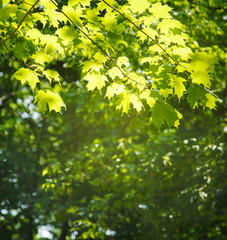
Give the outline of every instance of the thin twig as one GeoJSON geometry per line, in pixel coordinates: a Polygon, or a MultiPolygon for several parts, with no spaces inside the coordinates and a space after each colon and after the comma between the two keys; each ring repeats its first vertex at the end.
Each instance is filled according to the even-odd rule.
{"type": "Polygon", "coordinates": [[[31,69],[35,69],[33,67],[27,64],[14,55],[12,51],[11,52],[4,41],[4,45],[8,52],[17,60],[25,66],[31,69]]]}
{"type": "Polygon", "coordinates": [[[40,0],[37,0],[32,6],[26,13],[22,19],[18,26],[13,32],[14,33],[9,34],[11,35],[9,36],[4,40],[0,43],[0,46],[3,44],[13,36],[18,30],[22,24],[25,19],[28,15],[38,2],[40,0]]]}

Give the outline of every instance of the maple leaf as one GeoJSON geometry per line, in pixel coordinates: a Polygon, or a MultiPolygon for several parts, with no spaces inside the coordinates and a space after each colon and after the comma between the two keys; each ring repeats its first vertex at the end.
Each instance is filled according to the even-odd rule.
{"type": "Polygon", "coordinates": [[[3,6],[9,3],[9,0],[2,0],[2,6],[3,6]]]}
{"type": "Polygon", "coordinates": [[[122,73],[117,67],[114,67],[110,69],[109,70],[107,73],[112,79],[115,79],[115,77],[119,77],[121,79],[124,77],[122,73]]]}
{"type": "MultiPolygon", "coordinates": [[[[77,7],[67,6],[63,6],[62,10],[76,25],[80,27],[83,27],[83,23],[81,19],[79,18],[83,15],[82,13],[82,9],[79,7],[75,8],[77,7]]],[[[65,23],[69,20],[65,15],[65,23]]]]}
{"type": "MultiPolygon", "coordinates": [[[[156,30],[155,30],[147,27],[142,30],[144,31],[142,33],[140,30],[137,34],[137,38],[138,36],[139,38],[142,42],[146,40],[147,39],[149,38],[143,33],[144,32],[147,33],[151,38],[155,39],[156,36],[158,36],[158,34],[156,30]]],[[[149,41],[151,41],[150,38],[149,41]]]]}
{"type": "Polygon", "coordinates": [[[102,63],[97,61],[91,60],[87,60],[89,61],[84,61],[82,65],[83,65],[82,73],[83,71],[83,73],[87,72],[91,69],[92,69],[98,72],[104,67],[102,63]]]}
{"type": "Polygon", "coordinates": [[[120,84],[115,83],[111,84],[111,85],[107,87],[107,89],[105,97],[108,97],[109,101],[115,94],[118,95],[124,91],[125,87],[123,84],[120,84]]]}
{"type": "Polygon", "coordinates": [[[172,8],[166,5],[162,5],[161,3],[157,3],[153,4],[151,8],[150,7],[149,12],[153,14],[154,17],[159,18],[172,18],[172,16],[168,13],[170,12],[172,8]]]}
{"type": "Polygon", "coordinates": [[[107,30],[111,31],[115,31],[114,27],[118,24],[117,23],[116,15],[112,13],[111,13],[109,14],[108,14],[103,18],[102,23],[105,27],[107,30]]]}
{"type": "Polygon", "coordinates": [[[155,104],[151,111],[152,111],[151,120],[157,128],[160,128],[163,123],[166,122],[170,128],[172,126],[179,120],[179,116],[174,108],[168,104],[162,101],[159,101],[155,103],[155,104]]]}
{"type": "Polygon", "coordinates": [[[200,85],[196,84],[192,84],[189,88],[187,92],[188,94],[188,98],[187,98],[190,105],[193,109],[198,106],[198,101],[201,100],[206,100],[205,95],[205,91],[200,85]]]}
{"type": "Polygon", "coordinates": [[[57,30],[56,33],[62,40],[65,45],[69,44],[71,42],[77,37],[77,33],[72,26],[65,26],[62,28],[57,30]]]}
{"type": "Polygon", "coordinates": [[[36,73],[33,71],[29,69],[23,68],[21,68],[11,77],[14,78],[20,81],[22,84],[23,86],[26,83],[28,83],[31,87],[34,92],[34,89],[36,85],[36,84],[40,82],[38,78],[37,73],[36,73]]]}
{"type": "Polygon", "coordinates": [[[60,82],[60,75],[58,74],[59,73],[53,70],[49,70],[49,69],[45,71],[44,70],[44,75],[45,75],[51,84],[52,80],[59,82],[60,82]]]}
{"type": "Polygon", "coordinates": [[[135,94],[130,94],[129,98],[131,103],[132,103],[133,107],[138,111],[136,112],[140,112],[142,110],[143,104],[142,103],[135,94]]]}
{"type": "Polygon", "coordinates": [[[45,112],[47,109],[47,104],[49,108],[49,112],[51,112],[53,110],[57,112],[60,112],[62,107],[66,108],[65,104],[60,96],[55,92],[49,91],[51,90],[46,90],[46,92],[42,90],[40,90],[35,97],[35,99],[34,103],[38,102],[38,107],[41,112],[45,112]]]}
{"type": "Polygon", "coordinates": [[[117,107],[117,109],[121,109],[122,107],[122,114],[126,113],[127,114],[129,109],[130,103],[130,99],[129,96],[131,95],[126,92],[123,93],[123,98],[121,102],[117,107]]]}
{"type": "Polygon", "coordinates": [[[105,81],[107,81],[107,77],[99,74],[93,73],[88,73],[84,78],[87,82],[88,80],[87,88],[89,91],[93,91],[96,87],[100,92],[102,88],[103,87],[105,86],[105,81]]]}
{"type": "Polygon", "coordinates": [[[148,102],[147,103],[150,107],[151,109],[153,107],[156,101],[155,98],[151,97],[150,95],[150,91],[147,89],[145,90],[140,94],[140,98],[143,99],[144,99],[148,102]]]}
{"type": "Polygon", "coordinates": [[[141,13],[145,11],[146,9],[150,7],[150,3],[146,0],[140,0],[138,4],[138,0],[128,0],[128,3],[131,7],[132,12],[137,13],[135,12],[141,13]]]}
{"type": "Polygon", "coordinates": [[[183,78],[178,76],[173,75],[171,81],[171,85],[170,83],[171,87],[175,88],[174,89],[174,93],[178,96],[179,101],[180,99],[183,95],[183,94],[186,90],[186,89],[183,83],[183,82],[187,81],[183,78]]]}
{"type": "Polygon", "coordinates": [[[212,69],[212,65],[216,63],[218,61],[217,57],[213,56],[203,52],[199,52],[191,55],[191,59],[192,59],[191,63],[187,65],[188,70],[190,70],[192,74],[191,76],[192,78],[192,82],[195,83],[199,84],[203,84],[204,86],[209,88],[211,85],[211,83],[209,73],[212,69]]]}
{"type": "Polygon", "coordinates": [[[117,65],[120,67],[122,67],[122,65],[126,65],[125,66],[129,65],[129,61],[127,57],[119,57],[117,61],[117,65]]]}
{"type": "Polygon", "coordinates": [[[174,94],[173,93],[173,89],[171,88],[168,88],[164,89],[160,89],[160,91],[159,91],[165,99],[170,95],[174,94]]]}
{"type": "Polygon", "coordinates": [[[132,93],[132,94],[125,91],[124,93],[123,91],[123,98],[121,102],[117,107],[117,109],[121,109],[122,107],[122,114],[124,113],[128,114],[129,108],[130,108],[130,104],[132,104],[133,108],[135,108],[139,113],[142,109],[143,105],[142,103],[136,95],[132,93]]]}
{"type": "Polygon", "coordinates": [[[191,79],[192,77],[192,82],[198,84],[203,84],[204,86],[209,88],[211,86],[210,75],[209,77],[208,72],[201,70],[198,71],[193,73],[192,72],[191,79]]]}
{"type": "Polygon", "coordinates": [[[206,107],[208,107],[210,109],[215,109],[216,105],[216,102],[217,100],[212,94],[208,93],[209,94],[205,94],[206,100],[207,98],[206,107]]]}
{"type": "Polygon", "coordinates": [[[36,62],[37,63],[42,64],[40,65],[44,65],[45,62],[47,62],[47,63],[52,61],[53,59],[51,56],[47,55],[45,51],[41,50],[42,51],[39,51],[32,55],[32,57],[36,62]]]}
{"type": "Polygon", "coordinates": [[[42,39],[43,40],[45,39],[46,44],[45,49],[48,55],[49,54],[55,54],[56,52],[56,50],[61,54],[63,55],[64,54],[64,50],[61,46],[57,41],[58,41],[58,37],[56,36],[54,36],[47,34],[43,36],[42,39]]]}

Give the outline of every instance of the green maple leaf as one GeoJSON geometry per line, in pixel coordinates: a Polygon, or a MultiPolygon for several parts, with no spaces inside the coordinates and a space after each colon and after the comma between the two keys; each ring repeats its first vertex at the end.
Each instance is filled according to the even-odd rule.
{"type": "Polygon", "coordinates": [[[127,114],[129,110],[130,104],[130,94],[126,92],[123,93],[123,98],[121,102],[117,107],[117,109],[121,109],[122,107],[122,114],[126,113],[127,114]]]}
{"type": "Polygon", "coordinates": [[[128,0],[128,3],[131,7],[132,11],[136,13],[136,12],[141,13],[143,12],[150,7],[150,3],[146,0],[140,0],[138,3],[138,0],[128,0]]]}
{"type": "Polygon", "coordinates": [[[122,67],[122,65],[126,65],[125,66],[129,65],[129,61],[127,57],[119,57],[117,61],[117,65],[120,67],[122,67]]]}
{"type": "Polygon", "coordinates": [[[215,109],[216,105],[216,103],[217,99],[211,94],[209,93],[205,95],[206,99],[207,99],[206,106],[207,107],[210,109],[215,109]]]}
{"type": "Polygon", "coordinates": [[[166,5],[162,5],[161,3],[156,3],[152,5],[151,9],[149,9],[149,12],[153,14],[154,17],[159,18],[172,18],[172,16],[168,13],[170,12],[172,8],[170,8],[170,7],[166,5]]]}
{"type": "Polygon", "coordinates": [[[130,98],[129,96],[130,100],[131,104],[132,102],[133,108],[134,108],[138,111],[136,112],[140,112],[142,110],[143,104],[142,103],[135,94],[130,94],[130,98]]]}
{"type": "MultiPolygon", "coordinates": [[[[16,14],[18,10],[18,6],[11,4],[9,5],[4,6],[4,7],[5,8],[0,9],[0,22],[1,20],[4,24],[6,22],[9,17],[13,17],[17,15],[16,14]]],[[[7,4],[9,2],[8,0],[6,4],[6,1],[4,0],[3,3],[3,5],[7,4]]]]}
{"type": "Polygon", "coordinates": [[[151,94],[151,92],[147,89],[146,89],[140,94],[140,97],[141,99],[145,99],[148,105],[152,108],[154,105],[156,101],[154,97],[150,96],[151,94]]]}
{"type": "Polygon", "coordinates": [[[205,91],[200,85],[196,84],[192,84],[188,89],[187,94],[188,92],[188,98],[187,98],[189,103],[192,108],[194,108],[198,106],[198,101],[200,100],[204,100],[202,101],[206,100],[205,95],[205,91]]]}
{"type": "Polygon", "coordinates": [[[41,112],[45,112],[47,109],[47,104],[49,108],[49,112],[51,112],[53,110],[57,112],[60,112],[62,107],[66,108],[65,104],[60,96],[55,92],[49,91],[51,90],[45,90],[47,91],[40,90],[36,96],[35,99],[34,103],[38,102],[38,107],[41,112]]]}
{"type": "Polygon", "coordinates": [[[77,37],[77,33],[73,27],[71,26],[65,26],[62,28],[57,30],[56,33],[62,40],[65,45],[69,44],[71,42],[77,37]]]}
{"type": "Polygon", "coordinates": [[[107,87],[107,89],[105,97],[108,97],[109,101],[115,94],[117,95],[121,94],[124,90],[125,88],[126,87],[122,84],[113,83],[112,85],[111,83],[111,85],[107,87]]]}
{"type": "Polygon", "coordinates": [[[123,98],[121,102],[117,107],[117,109],[121,109],[122,107],[122,113],[124,113],[128,114],[128,112],[130,108],[130,104],[132,104],[133,108],[135,108],[139,113],[142,109],[143,105],[142,103],[136,95],[132,93],[124,92],[123,93],[123,98]]]}
{"type": "Polygon", "coordinates": [[[89,91],[93,91],[96,87],[99,91],[100,90],[105,86],[105,81],[107,81],[107,80],[106,76],[100,75],[101,74],[92,73],[88,73],[84,78],[87,82],[88,80],[87,88],[89,91]]]}
{"type": "Polygon", "coordinates": [[[112,14],[110,13],[106,15],[105,16],[102,20],[102,24],[104,25],[107,30],[111,31],[115,31],[115,29],[114,29],[117,24],[117,22],[116,15],[112,13],[112,14]]]}
{"type": "Polygon", "coordinates": [[[160,128],[162,124],[167,123],[169,127],[178,125],[178,121],[180,116],[174,108],[168,104],[162,101],[157,101],[151,111],[152,111],[151,120],[157,128],[160,128]]]}
{"type": "Polygon", "coordinates": [[[59,73],[53,70],[49,70],[49,69],[45,71],[44,70],[44,75],[45,75],[51,84],[52,80],[59,82],[60,82],[60,75],[58,74],[59,73]]]}
{"type": "Polygon", "coordinates": [[[121,79],[124,77],[122,73],[117,67],[114,67],[110,69],[107,73],[112,79],[115,79],[115,77],[119,77],[121,79]]]}
{"type": "Polygon", "coordinates": [[[9,0],[1,0],[2,4],[2,6],[3,6],[9,3],[9,0]]]}
{"type": "Polygon", "coordinates": [[[171,86],[172,87],[174,88],[174,92],[178,97],[179,101],[180,99],[183,95],[183,94],[186,90],[186,89],[183,83],[183,82],[187,81],[183,78],[178,76],[173,75],[172,77],[171,86]]]}
{"type": "Polygon", "coordinates": [[[212,85],[211,84],[209,73],[212,69],[212,65],[216,63],[218,61],[217,57],[213,56],[203,52],[199,52],[191,55],[192,62],[188,65],[188,70],[190,70],[192,74],[191,77],[192,77],[192,81],[193,83],[202,84],[206,87],[208,88],[212,85]]]}
{"type": "Polygon", "coordinates": [[[167,88],[163,89],[159,89],[161,90],[159,91],[165,99],[170,95],[174,94],[173,93],[173,89],[171,88],[167,88]]]}
{"type": "Polygon", "coordinates": [[[22,84],[23,86],[26,83],[28,83],[31,87],[33,91],[36,86],[36,84],[40,82],[38,78],[37,72],[36,74],[33,70],[32,70],[24,68],[21,68],[11,77],[14,78],[20,81],[22,84]]]}

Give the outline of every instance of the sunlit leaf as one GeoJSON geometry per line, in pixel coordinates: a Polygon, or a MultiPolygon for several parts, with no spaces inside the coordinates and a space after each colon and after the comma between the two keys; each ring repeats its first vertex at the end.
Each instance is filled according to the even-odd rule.
{"type": "Polygon", "coordinates": [[[49,108],[50,113],[53,110],[57,112],[61,112],[61,107],[62,107],[66,108],[65,104],[60,96],[55,92],[49,91],[51,90],[45,90],[47,91],[40,90],[35,97],[35,103],[37,103],[40,111],[43,112],[47,111],[47,105],[49,108]]]}
{"type": "Polygon", "coordinates": [[[22,84],[23,86],[26,82],[27,83],[31,86],[33,92],[36,86],[36,84],[40,82],[38,77],[37,73],[36,73],[32,70],[24,68],[21,68],[11,77],[14,78],[20,81],[22,84]]]}

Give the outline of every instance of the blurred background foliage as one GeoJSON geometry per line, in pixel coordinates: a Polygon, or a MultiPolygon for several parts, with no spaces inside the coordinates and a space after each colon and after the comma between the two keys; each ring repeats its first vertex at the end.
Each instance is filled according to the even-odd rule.
{"type": "Polygon", "coordinates": [[[164,0],[160,1],[171,6],[175,17],[185,25],[191,40],[189,44],[191,49],[205,51],[217,56],[219,60],[212,88],[223,102],[218,102],[216,111],[205,110],[198,108],[192,111],[185,98],[181,100],[181,108],[184,118],[178,130],[163,127],[159,133],[149,122],[149,113],[131,116],[122,115],[106,100],[97,92],[89,93],[80,80],[81,73],[76,57],[69,56],[63,61],[58,60],[53,65],[64,79],[60,91],[63,98],[67,105],[67,111],[61,115],[53,113],[42,115],[37,111],[29,89],[10,79],[20,63],[7,53],[2,53],[0,61],[0,192],[0,235],[2,240],[89,239],[128,239],[132,240],[169,239],[205,239],[222,240],[227,239],[227,169],[226,136],[227,131],[226,118],[227,99],[226,80],[226,50],[227,4],[221,0],[177,0],[171,1],[164,0]]]}

